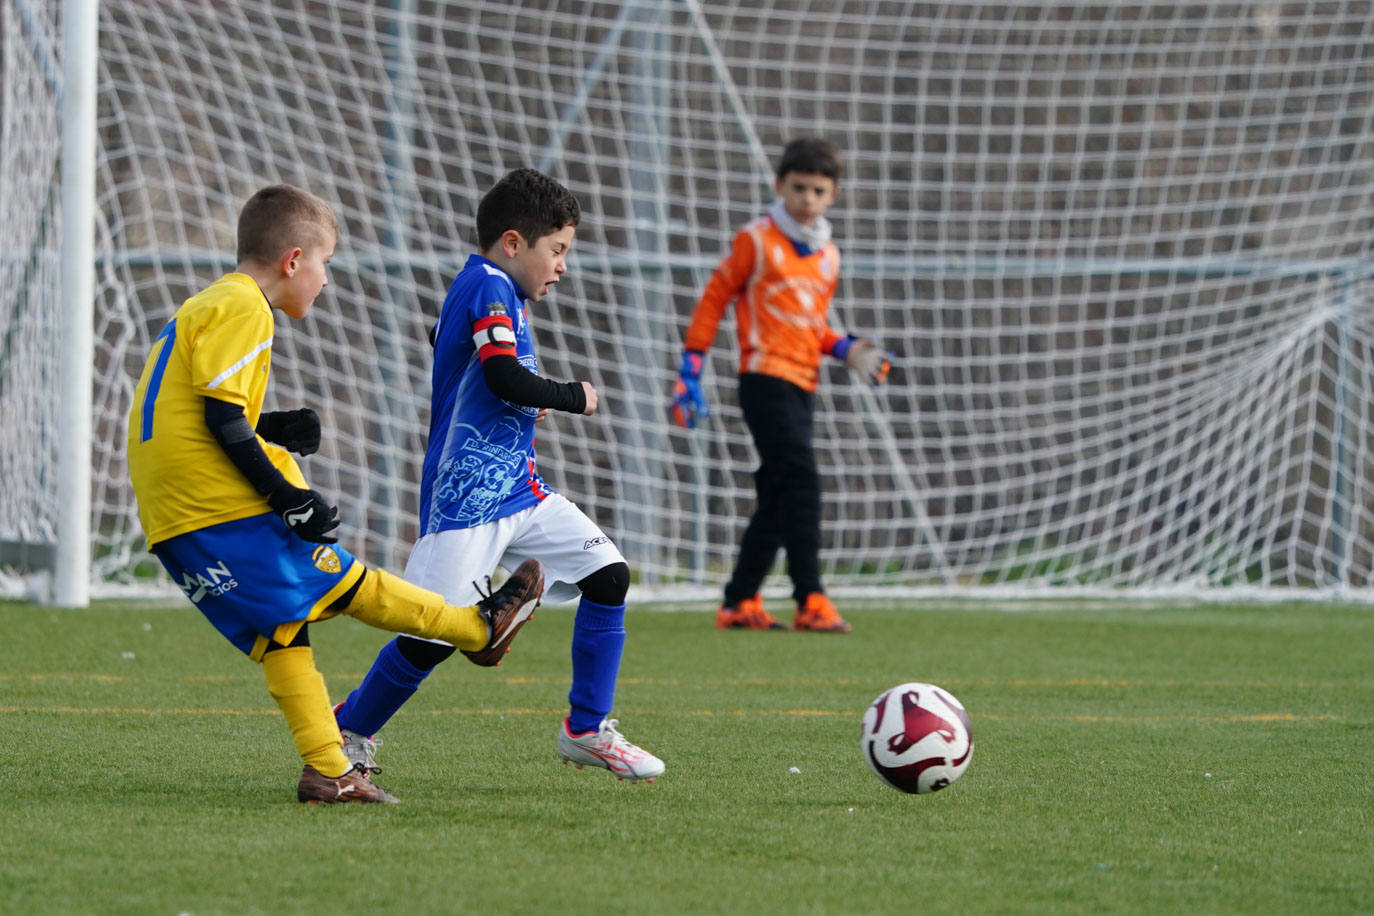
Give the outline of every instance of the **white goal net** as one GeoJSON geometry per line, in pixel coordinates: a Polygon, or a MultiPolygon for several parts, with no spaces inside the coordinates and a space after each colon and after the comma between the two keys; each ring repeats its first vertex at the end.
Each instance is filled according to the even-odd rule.
{"type": "MultiPolygon", "coordinates": [[[[823,573],[832,592],[855,595],[874,589],[991,594],[1331,594],[1374,600],[1374,315],[1374,3],[1361,1],[998,4],[883,0],[441,2],[437,0],[105,0],[99,6],[92,528],[96,595],[163,582],[145,552],[124,464],[125,415],[150,342],[181,300],[232,266],[234,216],[252,190],[280,180],[306,186],[335,204],[343,230],[329,288],[306,321],[280,324],[269,409],[313,405],[327,426],[322,452],[302,462],[314,486],[338,498],[346,545],[368,562],[399,569],[416,532],[417,479],[429,408],[429,325],[472,243],[475,202],[505,170],[535,165],[572,187],[586,211],[567,279],[532,312],[544,372],[597,385],[603,407],[595,417],[551,416],[538,437],[543,474],[612,534],[630,559],[640,594],[716,596],[753,503],[754,453],[735,402],[733,321],[724,324],[703,376],[713,421],[692,433],[670,426],[666,410],[684,329],[698,294],[736,229],[770,203],[773,161],[790,137],[828,136],[847,160],[841,198],[831,213],[845,261],[831,323],[875,338],[897,355],[890,385],[870,391],[836,365],[823,371],[815,431],[824,484],[823,573]]],[[[0,0],[0,563],[9,589],[51,561],[59,500],[54,478],[61,262],[58,196],[61,5],[51,0],[0,0]]],[[[781,557],[769,591],[787,592],[781,557]]]]}

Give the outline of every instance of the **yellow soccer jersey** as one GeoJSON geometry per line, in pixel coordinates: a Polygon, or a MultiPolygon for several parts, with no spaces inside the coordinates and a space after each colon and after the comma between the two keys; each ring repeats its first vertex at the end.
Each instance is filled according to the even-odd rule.
{"type": "MultiPolygon", "coordinates": [[[[185,302],[156,339],[137,387],[129,419],[128,454],[130,473],[148,546],[186,532],[270,511],[264,496],[259,495],[228,458],[204,422],[204,400],[206,396],[241,405],[250,424],[257,426],[269,377],[274,325],[273,311],[254,280],[243,273],[229,273],[185,302]]],[[[258,438],[272,462],[293,485],[305,487],[304,477],[291,454],[258,438]]]]}

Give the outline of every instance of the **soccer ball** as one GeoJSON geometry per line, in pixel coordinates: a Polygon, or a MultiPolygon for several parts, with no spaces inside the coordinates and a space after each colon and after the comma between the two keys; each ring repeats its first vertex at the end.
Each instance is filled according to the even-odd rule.
{"type": "Polygon", "coordinates": [[[914,682],[897,685],[877,697],[864,715],[860,744],[864,757],[877,776],[892,787],[907,793],[923,794],[939,791],[957,780],[969,766],[973,750],[970,721],[964,708],[951,694],[932,684],[914,682]]]}

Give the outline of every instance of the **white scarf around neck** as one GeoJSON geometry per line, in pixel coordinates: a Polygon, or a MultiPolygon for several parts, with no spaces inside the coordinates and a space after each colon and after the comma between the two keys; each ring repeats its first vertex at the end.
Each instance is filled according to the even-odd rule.
{"type": "Polygon", "coordinates": [[[817,218],[811,226],[803,226],[788,213],[781,199],[776,199],[768,210],[768,214],[779,229],[791,239],[805,245],[813,251],[818,250],[830,241],[832,230],[830,222],[823,216],[817,218]]]}

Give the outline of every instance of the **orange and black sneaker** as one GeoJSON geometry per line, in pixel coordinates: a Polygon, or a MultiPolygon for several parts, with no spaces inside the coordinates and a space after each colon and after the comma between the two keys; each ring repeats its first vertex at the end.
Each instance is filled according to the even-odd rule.
{"type": "Polygon", "coordinates": [[[717,610],[715,626],[719,629],[786,630],[785,626],[764,610],[761,596],[757,594],[752,597],[741,600],[735,606],[723,605],[717,610]]]}
{"type": "Polygon", "coordinates": [[[807,596],[805,602],[798,606],[794,619],[793,629],[799,631],[836,632],[843,633],[852,631],[852,626],[842,618],[831,601],[824,593],[814,592],[807,596]]]}

